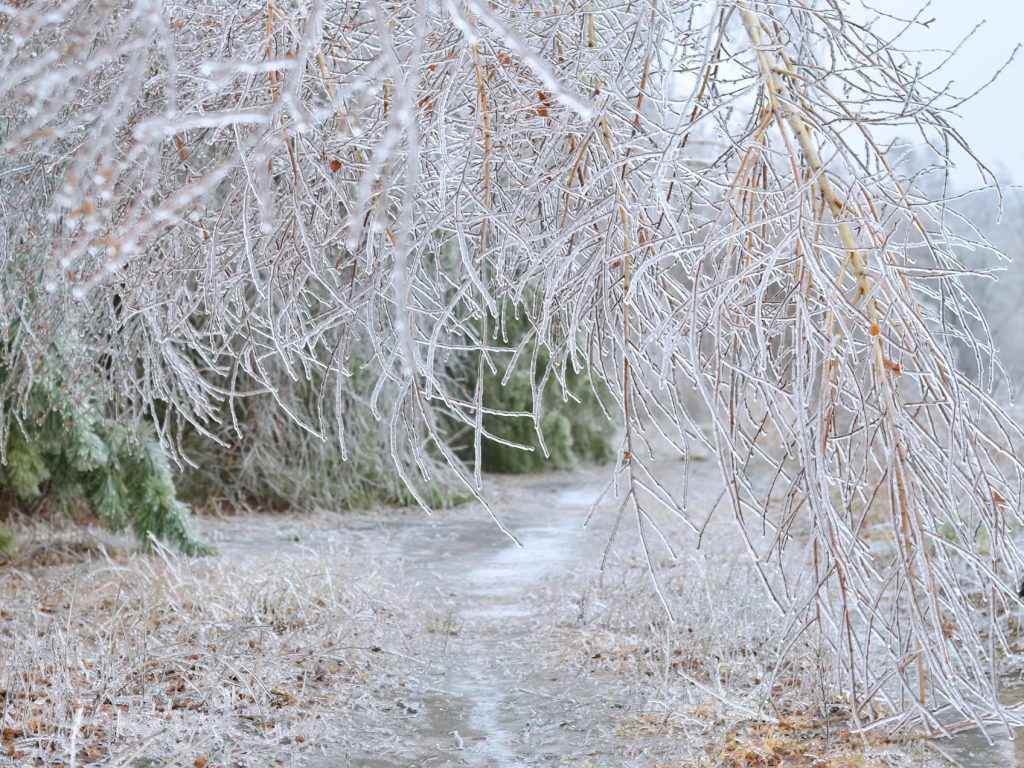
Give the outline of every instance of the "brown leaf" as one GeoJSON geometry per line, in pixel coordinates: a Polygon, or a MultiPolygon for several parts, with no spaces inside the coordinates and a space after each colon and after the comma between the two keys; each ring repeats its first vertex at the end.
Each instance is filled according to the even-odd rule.
{"type": "Polygon", "coordinates": [[[541,106],[537,107],[536,114],[541,117],[548,117],[548,109],[551,105],[551,101],[546,93],[542,91],[537,91],[538,98],[540,102],[541,106]]]}

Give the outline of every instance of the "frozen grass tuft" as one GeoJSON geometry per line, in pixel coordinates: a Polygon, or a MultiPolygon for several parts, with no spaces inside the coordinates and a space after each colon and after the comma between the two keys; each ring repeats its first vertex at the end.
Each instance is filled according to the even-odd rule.
{"type": "Polygon", "coordinates": [[[746,559],[740,531],[725,525],[711,525],[699,550],[682,534],[678,560],[657,562],[663,590],[677,621],[672,622],[657,609],[659,598],[650,587],[647,559],[638,540],[620,542],[600,575],[585,569],[552,585],[547,600],[549,624],[558,638],[552,659],[621,694],[621,713],[609,735],[672,762],[652,763],[692,768],[805,765],[835,768],[919,765],[927,746],[915,737],[894,740],[879,732],[857,733],[850,700],[838,684],[836,650],[809,634],[787,643],[784,616],[767,598],[755,567],[746,559]]]}
{"type": "Polygon", "coordinates": [[[14,566],[1,571],[0,704],[3,755],[25,765],[132,764],[189,765],[207,763],[280,764],[304,750],[333,746],[361,731],[367,739],[387,722],[378,710],[380,693],[402,685],[401,674],[416,665],[394,620],[402,601],[382,594],[384,587],[371,564],[359,562],[361,576],[353,579],[351,559],[332,552],[183,560],[162,549],[157,557],[131,555],[99,545],[74,545],[57,540],[46,551],[64,554],[55,566],[31,569],[14,566]],[[331,727],[341,719],[347,727],[331,727]]]}

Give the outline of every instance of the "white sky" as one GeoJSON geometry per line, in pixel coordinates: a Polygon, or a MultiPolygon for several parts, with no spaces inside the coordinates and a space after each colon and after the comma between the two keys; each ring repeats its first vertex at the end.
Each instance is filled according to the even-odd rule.
{"type": "MultiPolygon", "coordinates": [[[[927,28],[917,27],[903,38],[902,47],[921,49],[920,57],[925,64],[938,62],[940,56],[926,49],[951,49],[979,23],[985,22],[965,44],[955,59],[932,78],[933,87],[953,80],[953,92],[961,96],[969,94],[987,81],[1008,59],[1016,46],[1024,42],[1024,0],[932,0],[922,15],[921,20],[935,19],[927,28]]],[[[1024,183],[1024,49],[991,86],[960,109],[962,119],[953,122],[978,154],[1005,182],[1024,183]]],[[[868,4],[884,12],[909,18],[925,4],[922,0],[868,0],[868,4]]]]}

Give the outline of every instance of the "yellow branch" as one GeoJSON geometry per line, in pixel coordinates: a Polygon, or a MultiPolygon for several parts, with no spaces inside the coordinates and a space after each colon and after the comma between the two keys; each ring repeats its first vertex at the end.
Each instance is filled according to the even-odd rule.
{"type": "MultiPolygon", "coordinates": [[[[779,74],[797,79],[791,61],[783,54],[784,67],[774,61],[762,41],[762,24],[745,1],[741,9],[742,20],[755,51],[767,88],[772,112],[777,122],[787,124],[795,135],[808,167],[813,174],[824,205],[831,213],[847,255],[837,279],[841,281],[847,268],[851,266],[859,297],[865,297],[871,343],[880,386],[885,388],[882,404],[894,450],[893,465],[897,506],[900,512],[901,532],[908,559],[908,574],[914,580],[914,554],[917,550],[923,558],[928,576],[932,578],[930,557],[926,547],[915,548],[912,535],[910,501],[904,469],[906,457],[895,421],[895,395],[892,388],[891,371],[886,367],[880,325],[880,313],[875,299],[872,295],[865,259],[845,217],[851,212],[837,193],[827,174],[819,151],[812,138],[809,127],[798,109],[781,110],[778,100],[782,90],[776,78],[779,74]]],[[[917,657],[920,702],[924,703],[926,694],[923,658],[919,651],[917,657]]],[[[915,512],[915,522],[921,527],[920,515],[915,512]]],[[[826,377],[831,369],[826,365],[826,377]]]]}

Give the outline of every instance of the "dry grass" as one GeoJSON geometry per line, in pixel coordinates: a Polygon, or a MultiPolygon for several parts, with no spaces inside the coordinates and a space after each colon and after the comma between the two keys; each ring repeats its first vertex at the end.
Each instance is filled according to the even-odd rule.
{"type": "Polygon", "coordinates": [[[851,735],[848,730],[826,731],[819,719],[795,716],[783,719],[774,724],[751,724],[730,733],[720,742],[709,746],[705,754],[706,762],[693,764],[715,765],[724,768],[752,768],[756,766],[787,768],[884,768],[892,763],[883,756],[884,749],[892,749],[893,743],[880,739],[865,739],[851,735]]]}
{"type": "Polygon", "coordinates": [[[302,754],[361,734],[363,748],[388,728],[388,708],[405,684],[404,676],[418,665],[407,651],[412,640],[396,631],[396,612],[402,605],[381,581],[372,562],[355,562],[339,553],[309,551],[259,556],[225,556],[188,561],[160,552],[158,557],[145,557],[60,536],[49,544],[27,545],[18,561],[0,568],[0,701],[1,755],[25,765],[270,765],[291,763],[302,754]]]}

